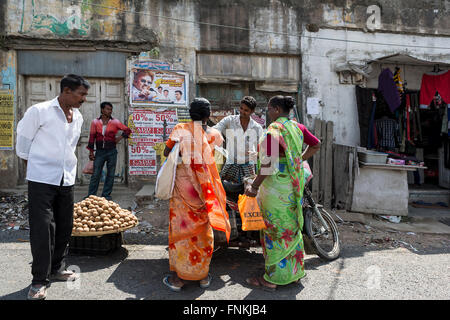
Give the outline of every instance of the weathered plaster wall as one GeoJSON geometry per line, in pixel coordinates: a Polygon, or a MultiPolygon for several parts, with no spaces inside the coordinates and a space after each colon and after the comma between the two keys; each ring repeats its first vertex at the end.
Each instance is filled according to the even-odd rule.
{"type": "MultiPolygon", "coordinates": [[[[0,50],[0,89],[9,89],[13,91],[16,98],[17,97],[16,92],[17,87],[16,78],[16,54],[14,50],[6,51],[0,50]]],[[[0,188],[5,188],[14,187],[17,181],[16,172],[17,160],[14,150],[0,150],[0,188]]],[[[14,101],[14,106],[18,105],[15,97],[14,101]]],[[[15,138],[12,142],[15,143],[15,138]]]]}
{"type": "MultiPolygon", "coordinates": [[[[351,60],[370,60],[391,54],[402,52],[425,56],[440,55],[444,58],[450,35],[450,1],[402,0],[397,1],[387,0],[233,0],[135,0],[0,0],[0,48],[79,48],[121,50],[130,52],[152,51],[152,57],[172,63],[176,69],[184,70],[190,73],[190,98],[196,95],[196,54],[202,51],[249,53],[276,55],[301,55],[302,110],[306,112],[305,106],[307,97],[319,97],[324,105],[319,118],[333,121],[335,125],[335,138],[337,143],[353,145],[359,145],[359,131],[354,90],[354,85],[341,85],[334,67],[336,63],[351,60]],[[362,42],[329,41],[324,38],[355,40],[362,42]],[[439,49],[416,48],[416,45],[443,48],[439,49]],[[378,6],[374,13],[367,8],[374,5],[378,6]]],[[[1,77],[15,80],[15,50],[0,54],[1,77]]],[[[305,117],[306,124],[312,128],[313,117],[305,117]]],[[[368,80],[373,85],[375,75],[368,80]]]]}

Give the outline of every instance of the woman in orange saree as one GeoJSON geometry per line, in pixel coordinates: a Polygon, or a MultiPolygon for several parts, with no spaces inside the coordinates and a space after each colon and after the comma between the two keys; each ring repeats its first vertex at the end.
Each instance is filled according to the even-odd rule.
{"type": "Polygon", "coordinates": [[[190,105],[190,116],[193,121],[176,125],[166,143],[165,156],[169,154],[175,143],[179,143],[182,162],[177,165],[173,194],[170,200],[169,225],[169,259],[170,269],[175,275],[163,277],[164,284],[174,291],[180,291],[184,284],[184,280],[199,281],[202,288],[208,287],[211,281],[209,268],[214,246],[213,228],[225,232],[228,241],[230,234],[230,226],[229,219],[226,209],[226,195],[221,182],[214,159],[214,148],[221,145],[223,141],[221,134],[215,129],[205,126],[210,114],[210,102],[203,98],[196,98],[190,105]]]}

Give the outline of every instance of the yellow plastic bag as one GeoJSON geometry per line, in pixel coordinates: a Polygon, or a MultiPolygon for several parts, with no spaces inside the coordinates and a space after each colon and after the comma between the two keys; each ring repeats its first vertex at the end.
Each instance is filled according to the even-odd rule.
{"type": "Polygon", "coordinates": [[[245,231],[258,230],[265,229],[266,227],[265,223],[262,216],[262,213],[257,203],[256,197],[249,197],[245,195],[239,195],[238,204],[240,214],[242,222],[242,230],[245,231]]]}

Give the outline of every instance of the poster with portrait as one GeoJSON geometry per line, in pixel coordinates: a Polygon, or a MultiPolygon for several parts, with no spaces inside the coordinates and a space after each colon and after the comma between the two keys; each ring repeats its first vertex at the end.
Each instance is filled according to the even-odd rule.
{"type": "Polygon", "coordinates": [[[163,106],[174,107],[187,107],[189,94],[189,82],[188,73],[180,71],[164,70],[141,68],[132,68],[130,78],[130,102],[131,106],[140,106],[159,107],[163,106]]]}

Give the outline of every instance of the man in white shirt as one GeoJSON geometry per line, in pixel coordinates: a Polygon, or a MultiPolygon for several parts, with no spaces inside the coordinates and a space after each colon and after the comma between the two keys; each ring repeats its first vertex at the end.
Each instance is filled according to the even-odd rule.
{"type": "Polygon", "coordinates": [[[185,104],[185,100],[181,98],[183,94],[181,90],[176,90],[175,93],[175,99],[174,103],[177,104],[185,104]]]}
{"type": "Polygon", "coordinates": [[[88,82],[80,76],[70,74],[61,79],[60,90],[60,95],[54,99],[36,104],[28,108],[17,127],[16,154],[27,163],[27,171],[29,208],[30,243],[33,260],[32,269],[33,280],[28,295],[28,299],[33,300],[45,299],[47,288],[51,280],[60,281],[75,281],[79,275],[71,271],[65,270],[65,258],[73,227],[74,187],[77,165],[75,150],[80,136],[83,119],[79,109],[86,99],[90,86],[88,82]]]}
{"type": "Polygon", "coordinates": [[[231,115],[224,118],[213,127],[221,132],[226,139],[226,148],[228,155],[226,162],[221,172],[222,179],[239,183],[243,183],[243,178],[253,175],[255,175],[255,162],[258,143],[264,132],[262,126],[250,117],[254,112],[257,105],[255,98],[246,95],[241,101],[240,110],[240,115],[231,115]]]}

